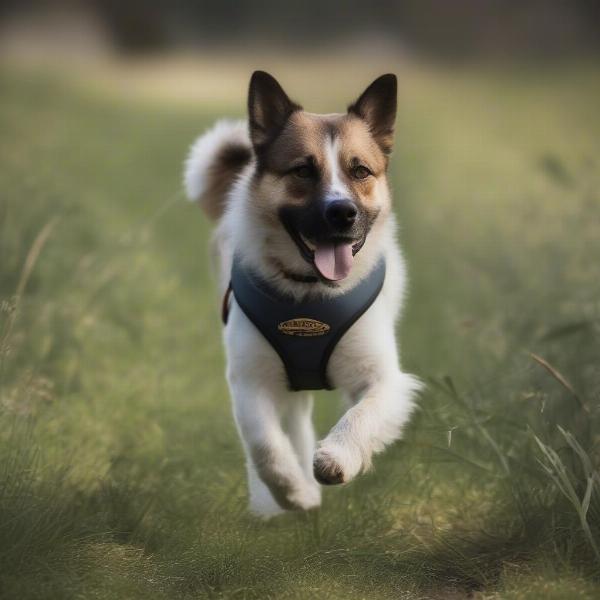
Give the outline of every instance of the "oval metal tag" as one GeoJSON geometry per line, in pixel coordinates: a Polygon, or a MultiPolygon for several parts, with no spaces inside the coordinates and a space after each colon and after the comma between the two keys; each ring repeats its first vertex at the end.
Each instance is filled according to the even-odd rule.
{"type": "Polygon", "coordinates": [[[320,336],[329,332],[330,326],[327,324],[314,319],[306,318],[295,318],[282,322],[278,324],[278,330],[282,333],[288,335],[308,337],[313,336],[320,336]]]}

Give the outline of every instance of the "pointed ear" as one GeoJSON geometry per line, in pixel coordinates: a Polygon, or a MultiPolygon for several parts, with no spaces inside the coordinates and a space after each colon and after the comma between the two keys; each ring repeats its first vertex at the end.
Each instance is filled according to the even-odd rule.
{"type": "Polygon", "coordinates": [[[356,101],[348,107],[348,112],[356,115],[366,121],[373,136],[384,153],[388,154],[392,151],[394,128],[397,105],[397,77],[393,74],[385,74],[373,81],[356,101]]]}
{"type": "Polygon", "coordinates": [[[251,140],[255,149],[260,148],[274,139],[283,128],[289,117],[295,110],[301,110],[300,106],[290,100],[275,78],[263,71],[255,71],[252,75],[250,82],[248,98],[248,108],[250,135],[251,140]]]}

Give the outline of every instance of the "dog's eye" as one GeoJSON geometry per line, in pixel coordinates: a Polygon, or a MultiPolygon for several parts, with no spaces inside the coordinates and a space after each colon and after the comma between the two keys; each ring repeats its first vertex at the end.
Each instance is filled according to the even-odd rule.
{"type": "Polygon", "coordinates": [[[353,177],[357,179],[363,179],[367,178],[371,174],[370,170],[366,167],[362,165],[361,165],[354,167],[351,172],[353,177]]]}
{"type": "Polygon", "coordinates": [[[293,169],[293,174],[298,177],[303,179],[311,177],[313,173],[312,168],[306,165],[302,165],[293,169]]]}

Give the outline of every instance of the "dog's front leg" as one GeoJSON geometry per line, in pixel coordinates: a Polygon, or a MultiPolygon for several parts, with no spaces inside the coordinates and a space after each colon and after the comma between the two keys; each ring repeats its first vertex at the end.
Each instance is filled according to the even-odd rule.
{"type": "Polygon", "coordinates": [[[347,411],[332,429],[325,439],[320,442],[315,453],[313,464],[315,478],[322,484],[338,484],[348,482],[360,472],[366,470],[370,467],[373,454],[381,451],[388,444],[400,437],[402,427],[410,415],[413,403],[413,396],[420,386],[419,382],[413,377],[398,370],[385,374],[379,374],[359,397],[359,401],[347,411]]]}
{"type": "Polygon", "coordinates": [[[315,482],[308,479],[304,473],[290,439],[283,430],[281,423],[280,404],[267,387],[232,378],[230,382],[236,421],[244,446],[249,464],[248,468],[252,511],[263,516],[269,516],[277,512],[265,496],[265,491],[253,476],[255,472],[264,483],[279,506],[288,510],[308,510],[320,505],[320,492],[315,482]]]}

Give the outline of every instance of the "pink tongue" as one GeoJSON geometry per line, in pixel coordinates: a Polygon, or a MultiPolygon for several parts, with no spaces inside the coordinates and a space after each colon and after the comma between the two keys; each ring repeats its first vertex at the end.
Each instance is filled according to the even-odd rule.
{"type": "Polygon", "coordinates": [[[346,243],[332,244],[323,243],[316,246],[314,257],[314,264],[322,276],[326,279],[334,281],[343,279],[347,277],[351,269],[353,262],[352,243],[346,243]]]}

